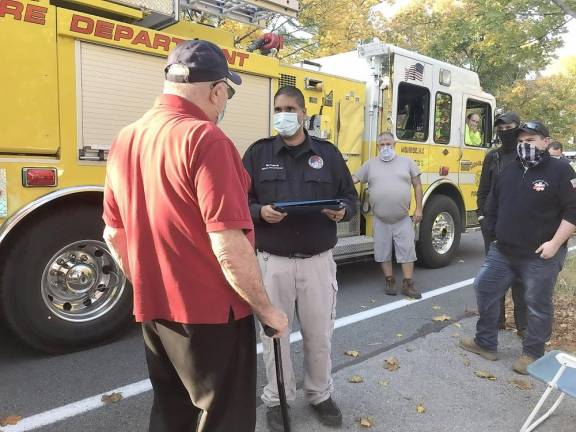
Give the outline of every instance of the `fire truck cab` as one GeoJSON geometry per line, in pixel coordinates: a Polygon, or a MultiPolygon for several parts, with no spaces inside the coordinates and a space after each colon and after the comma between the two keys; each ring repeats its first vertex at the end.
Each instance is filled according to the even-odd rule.
{"type": "MultiPolygon", "coordinates": [[[[448,265],[459,244],[460,233],[474,221],[475,192],[484,149],[468,147],[463,141],[465,114],[475,112],[482,116],[483,146],[488,146],[494,99],[482,92],[476,74],[377,42],[359,48],[353,63],[364,65],[367,75],[347,77],[329,70],[283,64],[275,57],[238,48],[231,33],[178,18],[204,12],[256,25],[272,14],[296,15],[299,3],[294,0],[219,1],[215,0],[0,0],[0,81],[2,85],[0,156],[0,314],[15,334],[32,347],[48,352],[61,352],[90,346],[114,337],[131,321],[132,295],[130,286],[102,240],[102,196],[108,150],[119,129],[141,117],[161,91],[166,54],[180,41],[193,38],[207,39],[222,47],[231,68],[243,76],[243,84],[229,104],[222,127],[242,153],[253,142],[272,133],[272,95],[281,85],[295,85],[304,92],[309,116],[306,126],[310,134],[329,140],[342,152],[352,173],[376,153],[375,140],[378,132],[391,129],[399,141],[400,152],[415,159],[423,172],[426,202],[418,246],[421,262],[430,266],[448,265]]],[[[338,260],[354,259],[372,254],[371,214],[360,214],[351,221],[338,225],[339,241],[334,253],[338,260]]]]}

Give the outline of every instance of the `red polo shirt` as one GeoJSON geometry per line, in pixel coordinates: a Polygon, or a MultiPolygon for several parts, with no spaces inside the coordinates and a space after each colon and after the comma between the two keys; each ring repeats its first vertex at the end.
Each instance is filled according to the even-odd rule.
{"type": "Polygon", "coordinates": [[[179,96],[163,95],[158,97],[153,108],[140,119],[122,130],[111,147],[107,168],[103,218],[107,226],[125,229],[128,243],[128,256],[134,291],[134,314],[137,321],[163,319],[183,323],[226,323],[231,308],[236,319],[248,316],[252,311],[229,285],[212,251],[208,233],[231,229],[243,229],[253,242],[253,226],[247,202],[250,179],[232,142],[197,106],[179,96]]]}

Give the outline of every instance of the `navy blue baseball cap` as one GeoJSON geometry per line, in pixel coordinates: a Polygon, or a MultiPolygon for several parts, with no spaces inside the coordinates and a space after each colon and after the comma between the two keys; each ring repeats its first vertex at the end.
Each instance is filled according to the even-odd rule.
{"type": "Polygon", "coordinates": [[[515,123],[518,127],[521,123],[520,118],[517,113],[509,111],[501,114],[496,117],[494,125],[497,126],[500,124],[510,124],[515,123]]]}
{"type": "Polygon", "coordinates": [[[229,70],[228,63],[222,50],[216,45],[210,42],[202,40],[189,40],[179,43],[169,54],[165,71],[165,77],[167,81],[180,83],[209,82],[224,79],[228,79],[238,85],[242,83],[241,77],[236,73],[229,70]]]}
{"type": "Polygon", "coordinates": [[[549,129],[541,122],[534,120],[521,124],[517,131],[524,132],[533,135],[538,134],[545,138],[550,137],[549,129]]]}

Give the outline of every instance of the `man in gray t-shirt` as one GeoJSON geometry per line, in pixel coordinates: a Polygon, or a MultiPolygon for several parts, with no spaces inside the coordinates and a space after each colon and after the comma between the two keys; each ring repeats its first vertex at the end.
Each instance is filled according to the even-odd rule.
{"type": "Polygon", "coordinates": [[[394,248],[397,262],[401,264],[403,275],[402,294],[412,298],[421,298],[421,294],[415,287],[413,281],[414,260],[416,262],[414,224],[420,222],[422,218],[422,203],[423,195],[420,177],[421,172],[414,161],[409,158],[395,154],[395,142],[392,134],[387,132],[381,134],[377,139],[379,155],[365,162],[359,170],[353,176],[354,182],[368,183],[371,208],[374,214],[374,251],[375,261],[380,263],[386,279],[386,295],[397,295],[392,264],[392,252],[394,248]],[[411,186],[415,189],[416,207],[412,220],[409,215],[411,196],[411,186]]]}

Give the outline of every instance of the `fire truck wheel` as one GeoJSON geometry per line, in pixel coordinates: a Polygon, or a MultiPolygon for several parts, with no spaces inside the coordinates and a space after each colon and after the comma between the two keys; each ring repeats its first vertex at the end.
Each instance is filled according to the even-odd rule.
{"type": "Polygon", "coordinates": [[[431,197],[424,209],[423,216],[419,230],[419,239],[416,245],[419,263],[430,268],[437,268],[447,266],[452,260],[459,247],[461,232],[461,220],[459,210],[455,202],[447,196],[443,195],[437,195],[431,197]]]}
{"type": "Polygon", "coordinates": [[[110,254],[102,238],[103,227],[101,206],[71,204],[56,209],[52,208],[32,216],[19,231],[7,256],[2,277],[2,300],[3,314],[12,330],[26,343],[39,350],[52,353],[67,352],[94,345],[117,336],[132,320],[132,289],[110,254]]]}

